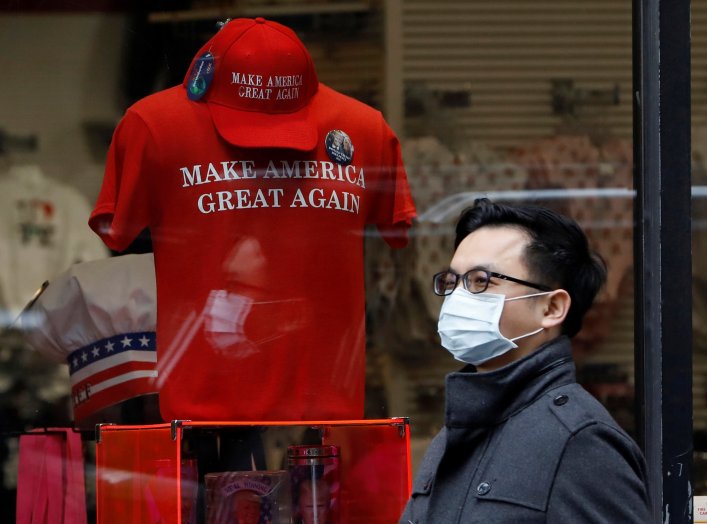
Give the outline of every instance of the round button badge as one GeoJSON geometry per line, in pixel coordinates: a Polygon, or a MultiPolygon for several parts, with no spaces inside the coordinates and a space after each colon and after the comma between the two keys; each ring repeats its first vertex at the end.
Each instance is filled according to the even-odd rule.
{"type": "Polygon", "coordinates": [[[335,162],[342,165],[350,164],[353,158],[354,152],[354,147],[350,138],[344,131],[338,130],[332,130],[327,133],[325,140],[325,148],[330,159],[335,162]]]}

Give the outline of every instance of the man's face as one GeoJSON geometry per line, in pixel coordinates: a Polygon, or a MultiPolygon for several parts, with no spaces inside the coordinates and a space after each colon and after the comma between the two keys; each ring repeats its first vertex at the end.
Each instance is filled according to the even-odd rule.
{"type": "MultiPolygon", "coordinates": [[[[481,268],[524,280],[533,280],[529,275],[523,259],[524,251],[530,240],[526,232],[514,227],[504,226],[485,226],[468,235],[460,244],[455,253],[450,264],[450,269],[461,276],[473,268],[481,268]]],[[[505,302],[500,322],[500,331],[507,338],[514,338],[534,331],[541,327],[544,296],[514,301],[505,302]]],[[[487,371],[501,367],[530,353],[545,340],[537,341],[543,337],[535,335],[517,341],[518,348],[478,366],[480,371],[487,371]]],[[[492,277],[486,293],[502,294],[509,298],[538,293],[539,290],[516,283],[492,277]]]]}
{"type": "Polygon", "coordinates": [[[304,524],[325,524],[328,515],[329,495],[329,491],[326,485],[321,482],[317,482],[316,486],[312,486],[310,483],[303,484],[300,493],[300,507],[304,524]]]}
{"type": "Polygon", "coordinates": [[[258,524],[260,515],[260,501],[254,498],[237,498],[234,507],[234,516],[237,524],[258,524]]]}

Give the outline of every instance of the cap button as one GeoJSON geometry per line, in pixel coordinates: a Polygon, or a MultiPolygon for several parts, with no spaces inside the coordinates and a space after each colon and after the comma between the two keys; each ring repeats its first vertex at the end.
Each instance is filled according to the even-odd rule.
{"type": "Polygon", "coordinates": [[[263,24],[267,21],[262,17],[257,17],[256,19],[255,17],[255,22],[261,24],[263,24]]]}

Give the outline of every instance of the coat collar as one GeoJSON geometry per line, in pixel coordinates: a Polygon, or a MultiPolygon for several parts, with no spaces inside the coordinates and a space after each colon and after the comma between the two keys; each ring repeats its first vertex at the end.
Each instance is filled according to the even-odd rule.
{"type": "Polygon", "coordinates": [[[450,373],[446,379],[446,400],[445,425],[449,428],[475,428],[487,427],[500,423],[533,401],[549,389],[576,381],[574,364],[572,360],[570,340],[566,336],[561,336],[541,346],[528,356],[496,370],[483,373],[474,371],[473,366],[469,366],[458,372],[450,373]]]}

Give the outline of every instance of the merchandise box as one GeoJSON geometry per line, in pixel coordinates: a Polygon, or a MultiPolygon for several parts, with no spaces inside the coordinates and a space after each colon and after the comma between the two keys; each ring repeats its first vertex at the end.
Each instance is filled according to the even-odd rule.
{"type": "Polygon", "coordinates": [[[238,506],[252,505],[257,516],[253,522],[265,524],[316,522],[320,524],[397,524],[411,490],[410,440],[408,419],[403,418],[369,420],[272,422],[194,422],[181,420],[163,424],[137,426],[103,425],[96,426],[96,500],[97,524],[128,522],[139,524],[235,524],[239,519],[236,515],[238,506]],[[305,502],[309,498],[325,498],[325,502],[305,502]]]}

